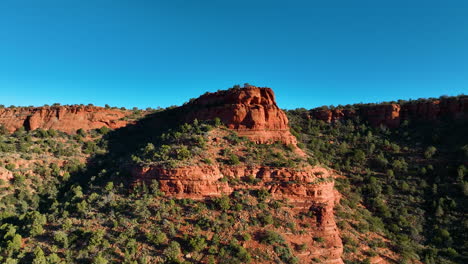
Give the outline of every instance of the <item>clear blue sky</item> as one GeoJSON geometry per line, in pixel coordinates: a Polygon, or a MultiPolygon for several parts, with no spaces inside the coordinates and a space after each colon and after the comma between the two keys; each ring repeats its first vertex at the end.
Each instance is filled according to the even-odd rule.
{"type": "Polygon", "coordinates": [[[307,1],[243,0],[126,0],[1,0],[0,5],[0,104],[27,105],[90,103],[97,105],[152,107],[178,105],[207,91],[214,91],[247,82],[259,86],[269,86],[275,90],[280,108],[304,107],[309,108],[323,105],[381,101],[447,95],[468,94],[468,1],[432,0],[347,0],[307,1]]]}

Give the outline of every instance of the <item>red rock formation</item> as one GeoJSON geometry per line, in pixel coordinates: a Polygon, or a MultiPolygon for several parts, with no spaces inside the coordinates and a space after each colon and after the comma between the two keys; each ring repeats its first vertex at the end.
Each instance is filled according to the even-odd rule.
{"type": "Polygon", "coordinates": [[[100,128],[104,126],[114,129],[127,125],[127,121],[121,120],[120,119],[130,114],[131,112],[114,109],[109,109],[91,106],[54,106],[50,107],[34,107],[20,108],[6,108],[0,109],[0,125],[3,125],[8,131],[13,132],[22,127],[28,130],[34,130],[39,128],[46,129],[53,129],[62,131],[68,133],[75,133],[79,128],[87,130],[100,128]]]}
{"type": "Polygon", "coordinates": [[[372,108],[368,108],[365,112],[365,116],[366,118],[372,126],[377,126],[381,124],[384,124],[389,127],[398,127],[400,123],[400,111],[401,107],[397,104],[386,104],[384,105],[378,105],[372,108]]]}
{"type": "MultiPolygon", "coordinates": [[[[137,182],[144,182],[149,183],[153,180],[157,180],[162,191],[171,196],[182,198],[202,199],[231,193],[236,190],[262,188],[267,189],[275,199],[287,199],[295,205],[294,210],[301,211],[315,211],[316,221],[310,224],[314,227],[313,234],[309,234],[303,239],[307,240],[312,249],[306,258],[319,257],[326,259],[326,263],[343,263],[341,258],[343,247],[334,218],[333,208],[338,199],[334,187],[334,172],[324,168],[307,166],[300,169],[288,168],[277,168],[261,166],[228,166],[220,164],[212,165],[195,165],[169,169],[158,166],[140,167],[133,168],[131,172],[133,179],[137,182]],[[241,179],[245,177],[254,177],[260,180],[254,186],[241,183],[234,185],[219,180],[225,177],[232,179],[241,179]],[[313,245],[313,236],[319,236],[325,239],[325,243],[319,247],[313,245]]],[[[277,141],[295,146],[301,155],[305,155],[296,145],[297,139],[290,133],[287,116],[276,104],[273,92],[270,88],[249,87],[241,89],[234,89],[206,94],[184,106],[182,113],[187,113],[185,121],[200,120],[211,120],[217,117],[229,128],[257,143],[269,143],[277,141]]],[[[296,237],[291,234],[290,241],[295,241],[296,237]]]]}
{"type": "Polygon", "coordinates": [[[350,119],[357,117],[367,121],[374,126],[384,125],[393,128],[397,127],[405,120],[418,120],[435,121],[443,117],[458,118],[464,118],[468,117],[468,97],[462,97],[458,98],[448,98],[437,100],[419,101],[409,102],[401,105],[397,104],[389,104],[367,105],[356,106],[357,110],[337,109],[314,109],[310,111],[310,118],[312,118],[328,122],[350,119]]]}
{"type": "MultiPolygon", "coordinates": [[[[333,172],[321,167],[308,167],[300,169],[286,168],[277,168],[261,166],[252,167],[238,166],[226,166],[210,165],[196,166],[190,166],[177,168],[149,167],[134,167],[131,173],[137,181],[144,181],[149,184],[154,179],[159,180],[161,190],[178,197],[189,197],[197,199],[225,194],[230,194],[235,189],[220,181],[224,177],[239,179],[254,176],[262,181],[255,187],[258,188],[265,186],[271,190],[272,194],[282,198],[289,198],[293,200],[303,201],[315,197],[322,197],[321,192],[316,191],[318,182],[332,181],[334,177],[333,172]],[[290,184],[282,185],[287,182],[300,182],[298,185],[290,184]],[[279,183],[275,186],[267,183],[279,183]]],[[[327,192],[326,200],[334,197],[333,192],[327,192]]]]}
{"type": "Polygon", "coordinates": [[[296,138],[290,133],[286,114],[277,106],[272,89],[250,86],[246,88],[231,89],[212,93],[206,93],[185,106],[190,110],[187,119],[192,120],[196,118],[200,120],[211,120],[217,117],[229,128],[237,131],[240,136],[244,136],[257,143],[270,143],[278,141],[287,144],[291,144],[295,145],[297,142],[296,138]]]}
{"type": "Polygon", "coordinates": [[[166,169],[159,167],[135,167],[131,172],[135,180],[140,181],[144,181],[149,184],[153,180],[157,180],[162,191],[169,195],[181,198],[189,197],[193,199],[199,199],[207,197],[218,196],[225,194],[229,194],[234,190],[225,182],[221,182],[220,180],[223,176],[218,167],[212,166],[192,166],[190,167],[186,167],[166,169]]]}
{"type": "Polygon", "coordinates": [[[326,241],[326,245],[318,250],[312,251],[309,257],[322,257],[328,260],[324,263],[343,263],[341,257],[343,249],[341,240],[334,218],[334,208],[337,197],[334,188],[334,172],[321,167],[308,167],[300,169],[263,167],[263,166],[249,168],[244,166],[194,166],[170,169],[166,169],[158,167],[134,168],[132,174],[136,181],[143,181],[150,184],[152,180],[158,180],[160,188],[165,194],[179,198],[201,199],[205,198],[231,194],[234,190],[250,189],[254,188],[258,189],[263,188],[268,190],[275,199],[287,199],[295,206],[295,210],[302,211],[314,210],[316,217],[314,232],[310,237],[321,237],[326,241]],[[219,181],[224,177],[235,179],[241,179],[248,176],[262,179],[254,186],[242,184],[231,186],[226,182],[219,181]]]}
{"type": "Polygon", "coordinates": [[[317,108],[310,111],[310,113],[309,117],[315,119],[321,120],[327,122],[327,123],[334,122],[334,121],[346,119],[356,116],[356,112],[354,110],[340,109],[332,109],[334,110],[326,109],[321,109],[317,108]]]}

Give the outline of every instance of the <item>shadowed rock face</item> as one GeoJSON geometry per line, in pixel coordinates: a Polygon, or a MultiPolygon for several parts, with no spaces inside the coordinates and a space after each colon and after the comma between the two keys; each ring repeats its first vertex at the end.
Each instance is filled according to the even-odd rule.
{"type": "Polygon", "coordinates": [[[69,133],[74,133],[79,129],[89,130],[104,127],[115,129],[127,125],[127,121],[119,120],[131,113],[128,111],[123,111],[115,109],[109,109],[91,106],[54,106],[52,107],[42,107],[8,108],[0,109],[0,125],[3,125],[8,131],[13,132],[23,127],[27,130],[44,129],[53,129],[69,133]]]}
{"type": "Polygon", "coordinates": [[[314,109],[309,112],[310,118],[318,119],[327,122],[331,122],[359,117],[367,121],[374,126],[384,125],[393,128],[399,127],[402,121],[407,120],[436,121],[441,118],[445,117],[454,118],[464,118],[468,117],[468,97],[461,97],[459,98],[450,98],[438,100],[419,102],[410,102],[402,105],[396,104],[385,104],[369,106],[365,105],[355,110],[343,109],[314,109]]]}
{"type": "Polygon", "coordinates": [[[223,123],[229,128],[237,131],[240,136],[244,136],[257,143],[271,143],[277,141],[287,144],[296,144],[297,140],[289,131],[288,120],[286,114],[277,106],[272,89],[251,86],[246,88],[231,89],[214,93],[206,93],[185,106],[190,109],[187,119],[190,120],[196,119],[203,120],[210,120],[216,118],[220,118],[223,123]]]}

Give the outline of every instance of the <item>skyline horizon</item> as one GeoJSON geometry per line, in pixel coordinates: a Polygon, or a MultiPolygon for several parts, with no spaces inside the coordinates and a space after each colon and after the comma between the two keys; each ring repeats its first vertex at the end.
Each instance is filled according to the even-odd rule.
{"type": "MultiPolygon", "coordinates": [[[[215,93],[215,92],[229,89],[235,86],[234,84],[232,87],[228,87],[223,89],[219,89],[211,91],[206,91],[202,93],[195,97],[188,98],[183,102],[179,104],[168,104],[164,106],[152,106],[150,105],[146,106],[114,105],[107,103],[102,104],[98,104],[91,102],[86,103],[82,102],[69,102],[65,103],[59,102],[53,102],[34,104],[15,104],[5,103],[0,100],[0,106],[7,108],[12,106],[17,107],[38,107],[53,106],[57,104],[63,106],[83,105],[86,106],[90,105],[105,108],[107,104],[110,108],[124,108],[130,110],[136,107],[140,110],[144,110],[149,108],[154,109],[163,109],[171,107],[179,107],[187,103],[192,99],[196,99],[197,98],[205,93],[215,93]]],[[[398,98],[386,100],[374,101],[367,101],[353,102],[342,104],[324,104],[312,106],[313,107],[298,106],[294,108],[282,107],[278,101],[282,101],[278,97],[277,93],[273,87],[265,86],[258,86],[253,84],[245,83],[251,85],[255,87],[264,88],[269,88],[273,90],[278,106],[282,109],[287,110],[293,110],[303,108],[308,110],[318,108],[325,106],[330,107],[335,107],[351,105],[368,104],[378,104],[395,102],[398,103],[398,101],[416,101],[422,99],[440,99],[443,97],[449,97],[468,96],[464,93],[452,94],[444,94],[431,96],[427,96],[414,98],[398,98]]],[[[240,86],[241,89],[245,87],[240,86]]]]}
{"type": "Polygon", "coordinates": [[[95,105],[113,105],[138,108],[178,105],[205,92],[228,88],[235,84],[250,83],[274,88],[279,104],[284,109],[312,108],[324,105],[339,105],[432,97],[468,93],[468,1],[458,0],[443,3],[437,0],[395,1],[387,2],[363,0],[356,1],[334,0],[325,2],[317,1],[295,0],[287,3],[279,0],[199,1],[172,0],[152,1],[105,0],[100,1],[25,0],[0,2],[0,84],[0,101],[5,104],[24,105],[91,103],[95,105]]]}

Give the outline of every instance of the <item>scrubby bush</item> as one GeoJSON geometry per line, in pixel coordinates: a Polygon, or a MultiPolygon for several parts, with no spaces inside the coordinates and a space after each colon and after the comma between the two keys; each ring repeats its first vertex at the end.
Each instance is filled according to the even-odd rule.
{"type": "Polygon", "coordinates": [[[260,235],[260,242],[271,245],[278,244],[280,244],[284,242],[284,238],[279,234],[274,231],[270,230],[268,230],[261,234],[260,235]]]}

